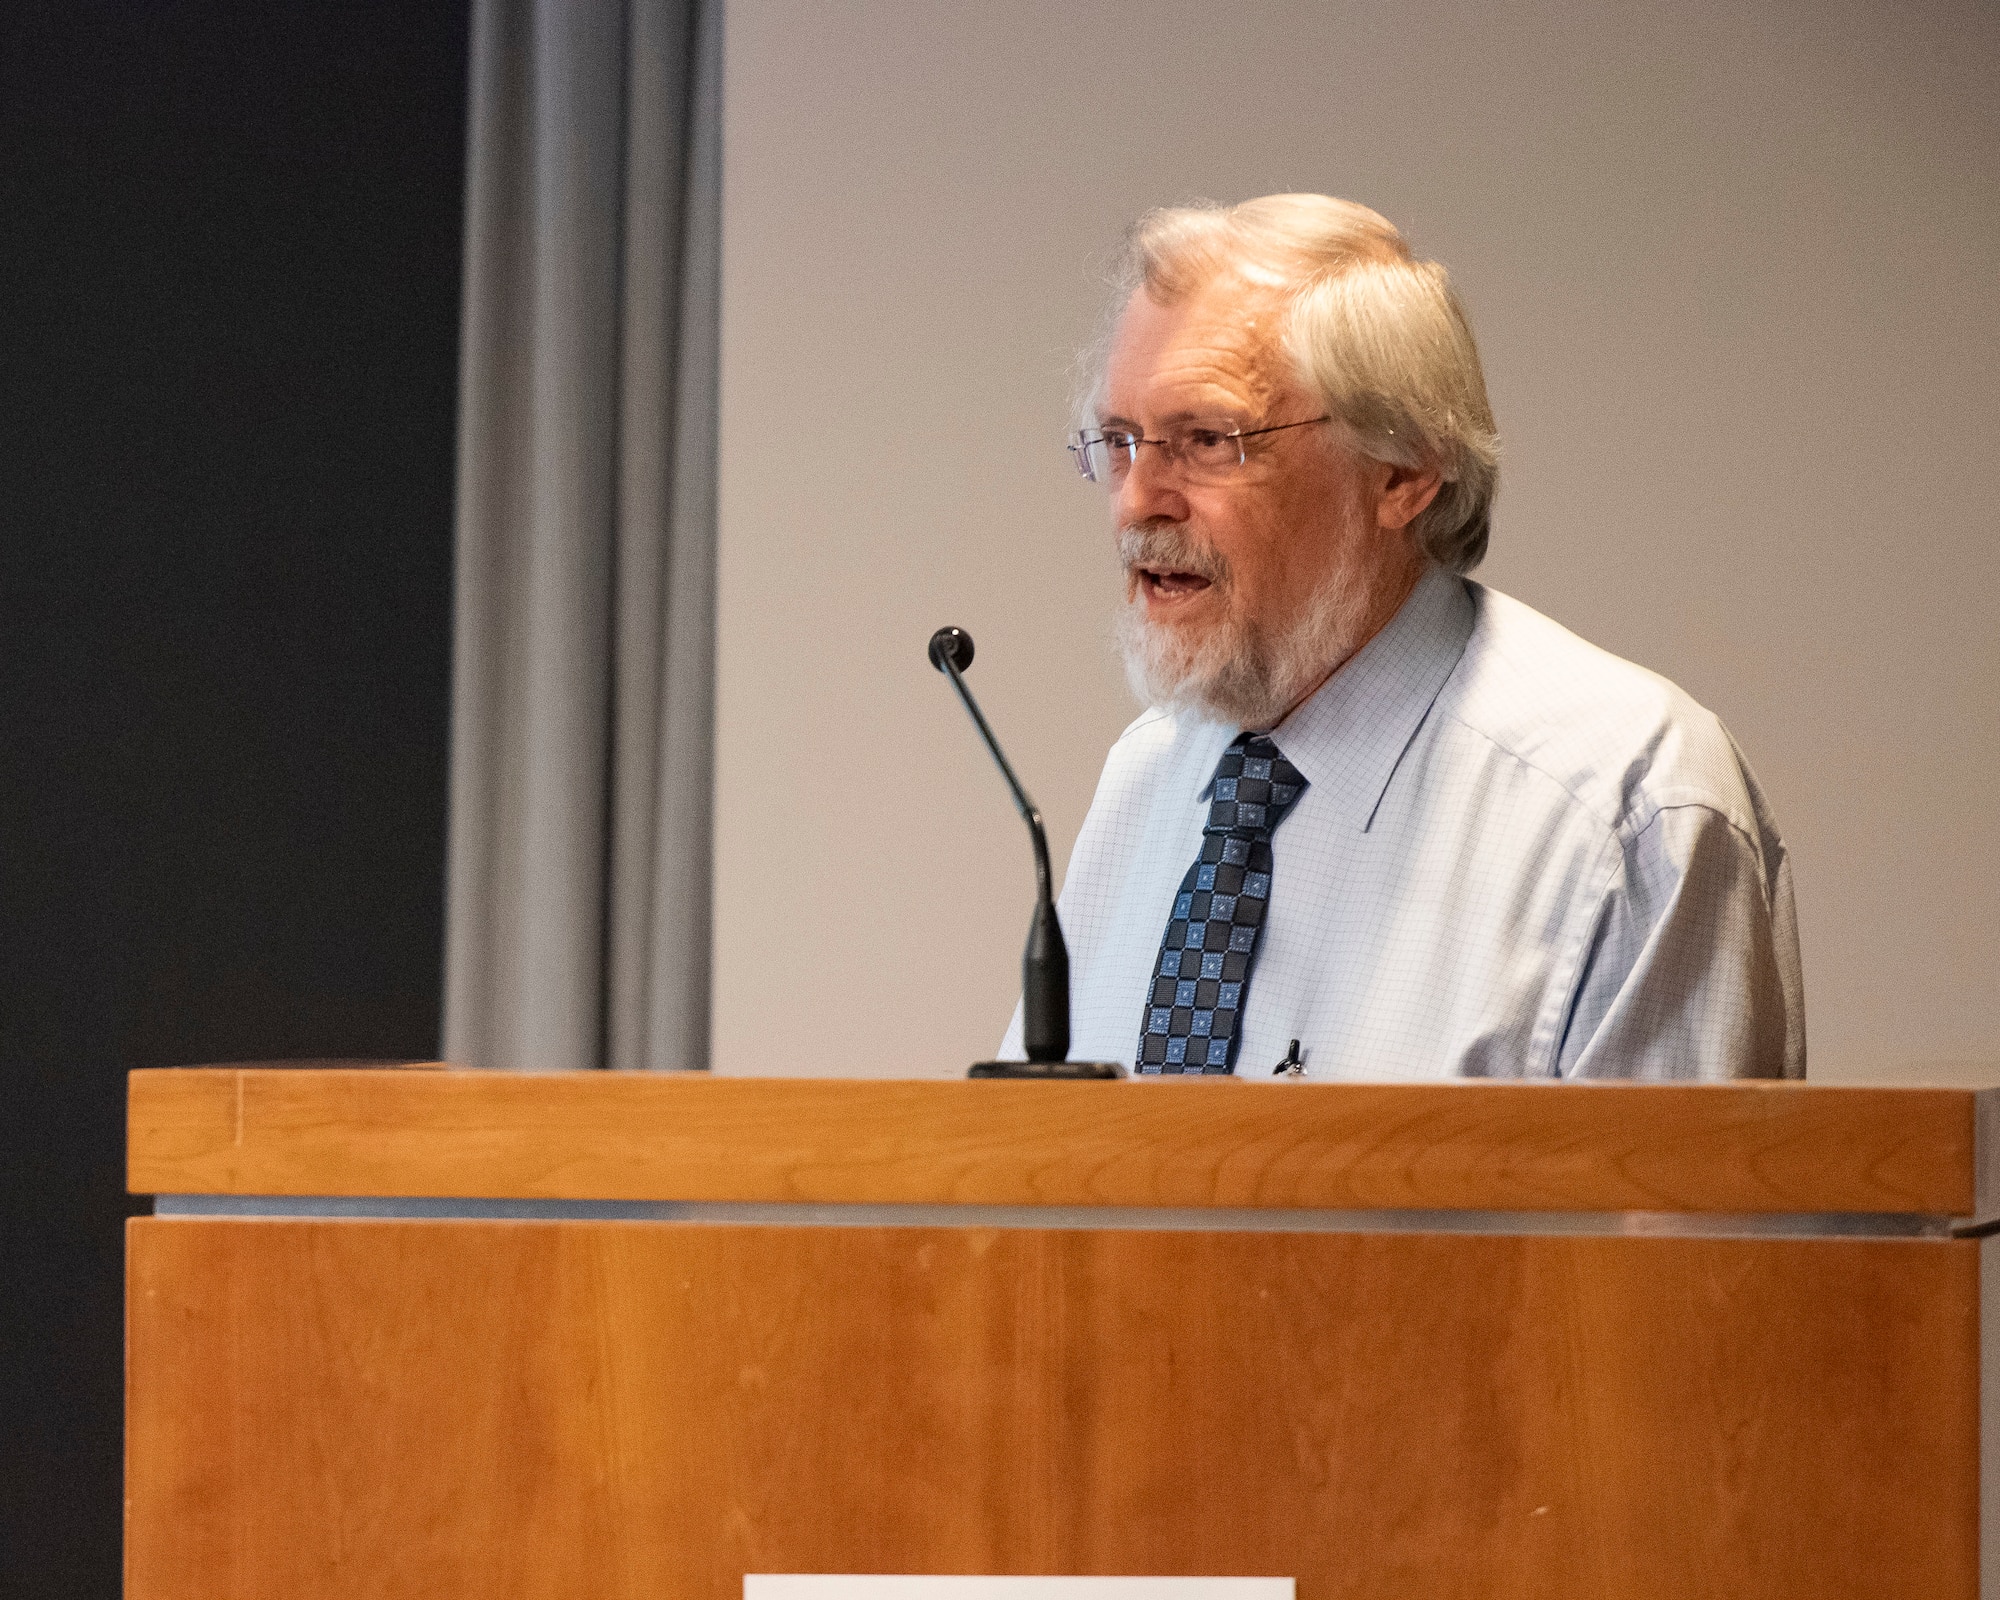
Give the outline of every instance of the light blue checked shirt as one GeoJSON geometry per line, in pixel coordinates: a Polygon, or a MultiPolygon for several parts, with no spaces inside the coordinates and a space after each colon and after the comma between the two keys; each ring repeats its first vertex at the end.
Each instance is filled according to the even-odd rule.
{"type": "MultiPolygon", "coordinates": [[[[1273,894],[1250,982],[1236,1074],[1263,1082],[1297,1037],[1309,1078],[1604,1077],[1655,1079],[1804,1076],[1802,981],[1788,856],[1752,774],[1720,721],[1664,679],[1595,648],[1515,600],[1434,568],[1387,627],[1272,733],[1310,785],[1274,835],[1273,894]]],[[[1133,1062],[1160,942],[1178,886],[1199,846],[1211,774],[1237,729],[1151,710],[1112,747],[1058,902],[1072,960],[1072,1059],[1133,1062]]],[[[1021,1057],[1019,1010],[1000,1056],[1021,1057]]]]}

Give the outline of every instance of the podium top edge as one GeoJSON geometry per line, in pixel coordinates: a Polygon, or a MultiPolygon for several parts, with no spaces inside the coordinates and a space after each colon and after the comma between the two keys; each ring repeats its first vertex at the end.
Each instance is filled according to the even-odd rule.
{"type": "Polygon", "coordinates": [[[134,1081],[205,1074],[237,1074],[330,1077],[358,1074],[424,1074],[487,1084],[810,1085],[908,1089],[914,1086],[985,1086],[1028,1083],[1030,1092],[1113,1083],[1145,1084],[1151,1088],[1245,1085],[1292,1093],[1352,1089],[1448,1092],[1561,1091],[1651,1094],[1663,1091],[1748,1094],[1938,1092],[1962,1095],[2000,1094],[2000,1065],[1964,1064],[1909,1077],[1886,1071],[1879,1076],[1843,1075],[1818,1079],[1677,1079],[1673,1080],[1431,1077],[1393,1074],[1273,1081],[1251,1076],[1145,1077],[1134,1075],[1118,1080],[971,1080],[960,1074],[901,1074],[743,1073],[690,1069],[626,1072],[584,1070],[475,1068],[444,1060],[367,1060],[328,1058],[194,1063],[131,1069],[127,1078],[134,1081]]]}
{"type": "Polygon", "coordinates": [[[1679,1084],[1490,1082],[1276,1083],[1267,1094],[1194,1083],[853,1079],[228,1066],[134,1071],[129,1082],[128,1186],[136,1194],[383,1196],[797,1204],[1197,1207],[1283,1209],[1916,1214],[1962,1218],[2000,1215],[2000,1095],[1989,1089],[1772,1083],[1679,1084]]]}

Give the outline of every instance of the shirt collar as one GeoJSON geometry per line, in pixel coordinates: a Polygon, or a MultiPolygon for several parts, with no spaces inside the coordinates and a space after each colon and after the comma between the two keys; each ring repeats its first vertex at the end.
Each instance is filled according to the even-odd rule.
{"type": "MultiPolygon", "coordinates": [[[[1474,608],[1463,579],[1435,566],[1428,569],[1392,620],[1271,733],[1272,739],[1318,794],[1355,828],[1366,830],[1396,768],[1435,699],[1457,665],[1473,628],[1474,608]]],[[[1206,801],[1213,774],[1213,760],[1201,776],[1198,798],[1206,801]]]]}

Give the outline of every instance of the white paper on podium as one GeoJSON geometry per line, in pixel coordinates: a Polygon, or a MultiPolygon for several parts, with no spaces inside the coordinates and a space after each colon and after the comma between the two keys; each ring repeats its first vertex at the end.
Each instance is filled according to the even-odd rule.
{"type": "Polygon", "coordinates": [[[1294,1578],[1247,1577],[1122,1577],[749,1574],[744,1578],[744,1600],[1295,1600],[1294,1578]]]}

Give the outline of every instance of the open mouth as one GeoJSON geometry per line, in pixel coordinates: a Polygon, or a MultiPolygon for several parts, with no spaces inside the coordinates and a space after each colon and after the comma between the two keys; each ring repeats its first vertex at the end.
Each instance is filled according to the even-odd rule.
{"type": "Polygon", "coordinates": [[[1182,569],[1154,566],[1139,566],[1135,570],[1139,585],[1148,601],[1170,602],[1189,598],[1211,588],[1211,580],[1196,573],[1182,569]]]}

